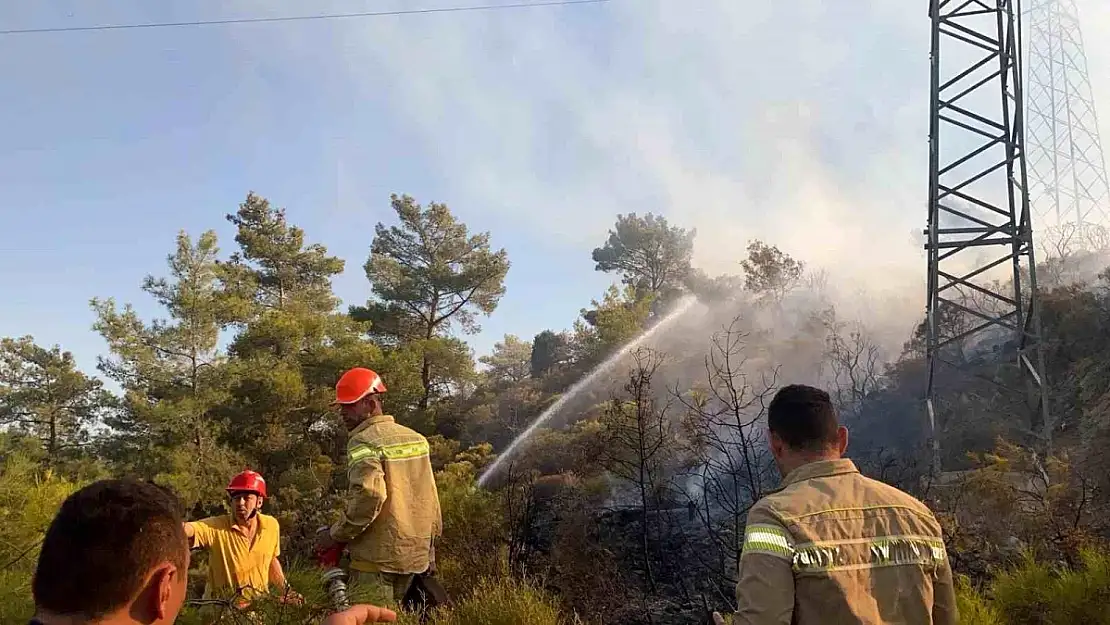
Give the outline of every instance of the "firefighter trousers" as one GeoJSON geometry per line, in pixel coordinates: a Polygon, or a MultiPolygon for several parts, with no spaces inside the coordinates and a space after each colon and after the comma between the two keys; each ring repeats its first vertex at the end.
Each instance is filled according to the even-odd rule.
{"type": "Polygon", "coordinates": [[[394,608],[398,607],[412,583],[414,574],[404,574],[377,572],[364,572],[351,570],[350,575],[353,599],[359,602],[367,602],[378,606],[394,608]]]}

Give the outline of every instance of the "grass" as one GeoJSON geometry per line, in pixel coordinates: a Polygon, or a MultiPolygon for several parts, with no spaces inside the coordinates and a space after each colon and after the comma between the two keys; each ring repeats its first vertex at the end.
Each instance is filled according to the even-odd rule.
{"type": "Polygon", "coordinates": [[[956,578],[957,608],[960,618],[961,625],[1005,625],[1005,622],[991,603],[978,593],[966,576],[960,575],[956,578]]]}
{"type": "Polygon", "coordinates": [[[20,570],[16,571],[6,570],[0,572],[0,623],[25,625],[34,611],[34,606],[31,595],[30,573],[20,570]]]}
{"type": "Polygon", "coordinates": [[[520,581],[507,578],[494,579],[483,579],[478,583],[469,596],[465,597],[450,610],[437,614],[433,621],[434,625],[566,625],[573,622],[561,613],[554,599],[541,589],[526,580],[520,581]]]}
{"type": "Polygon", "coordinates": [[[1088,550],[1082,553],[1082,566],[1072,569],[1058,568],[1028,556],[1020,567],[999,574],[990,585],[991,598],[1007,623],[1056,625],[1061,624],[1110,625],[1110,552],[1088,550]]]}
{"type": "MultiPolygon", "coordinates": [[[[529,581],[509,578],[484,578],[477,581],[466,595],[456,598],[453,608],[438,610],[430,620],[430,625],[572,625],[578,621],[567,617],[561,612],[555,599],[537,585],[529,581]]],[[[178,625],[201,625],[219,617],[217,622],[232,625],[263,623],[270,625],[283,625],[319,623],[328,612],[327,599],[319,582],[317,571],[309,567],[292,566],[288,572],[290,583],[307,598],[304,606],[281,605],[274,597],[261,598],[252,605],[255,620],[246,612],[225,606],[186,607],[178,621],[178,625]]],[[[415,615],[403,614],[399,622],[405,625],[417,625],[419,620],[415,615]]],[[[358,587],[351,587],[352,601],[358,601],[358,587]]]]}
{"type": "MultiPolygon", "coordinates": [[[[1027,557],[1021,565],[999,573],[982,589],[975,589],[966,577],[957,578],[957,597],[962,625],[1110,625],[1110,552],[1091,551],[1084,552],[1081,566],[1074,569],[1061,568],[1027,557]]],[[[580,621],[560,610],[556,598],[531,581],[505,577],[477,579],[463,596],[456,597],[454,607],[436,613],[430,621],[430,625],[577,625],[580,621]]],[[[282,605],[273,598],[264,598],[254,603],[255,618],[239,610],[227,609],[219,622],[228,625],[303,625],[319,623],[328,612],[326,599],[315,568],[293,565],[288,572],[290,581],[307,599],[305,606],[282,605]]],[[[0,571],[0,623],[25,624],[33,609],[29,596],[29,570],[0,571]]],[[[216,614],[215,610],[187,607],[178,620],[178,625],[200,625],[216,614]]],[[[402,625],[417,625],[418,619],[413,615],[402,615],[402,625]]],[[[352,588],[353,598],[357,600],[357,588],[352,588]]]]}
{"type": "Polygon", "coordinates": [[[1081,566],[1069,569],[1038,561],[1029,555],[1016,567],[1000,572],[981,590],[974,589],[966,578],[959,578],[957,595],[962,625],[1110,625],[1110,552],[1093,550],[1083,552],[1081,566]]]}

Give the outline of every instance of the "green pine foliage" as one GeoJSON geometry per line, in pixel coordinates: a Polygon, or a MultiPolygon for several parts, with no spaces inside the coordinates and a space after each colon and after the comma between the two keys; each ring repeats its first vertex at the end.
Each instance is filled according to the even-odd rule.
{"type": "Polygon", "coordinates": [[[25,623],[33,611],[30,584],[41,542],[50,523],[64,499],[81,486],[79,482],[72,480],[45,466],[34,454],[19,448],[20,444],[9,436],[0,436],[0,447],[2,454],[0,464],[0,623],[25,623]]]}
{"type": "Polygon", "coordinates": [[[89,443],[91,429],[113,406],[116,400],[104,388],[101,380],[87,376],[76,367],[74,356],[57,346],[49,349],[36,345],[32,337],[26,336],[18,339],[0,338],[0,427],[8,427],[39,440],[53,463],[81,457],[80,448],[89,443]]]}
{"type": "MultiPolygon", "coordinates": [[[[220,623],[317,623],[328,610],[310,550],[315,529],[335,521],[346,488],[344,431],[331,404],[338,375],[354,366],[372,367],[386,380],[386,411],[428,436],[443,510],[444,534],[437,546],[438,575],[455,602],[430,618],[437,625],[566,624],[701,623],[709,610],[728,611],[735,579],[736,541],[752,498],[776,485],[757,431],[773,388],[789,378],[821,378],[853,431],[851,454],[868,474],[924,495],[943,521],[957,576],[961,622],[977,625],[1107,623],[1110,580],[1110,469],[1104,452],[1110,426],[1110,273],[1084,286],[1062,286],[1044,294],[1046,357],[1061,417],[1054,455],[1045,457],[1016,442],[1022,435],[1009,408],[990,387],[969,384],[942,402],[950,414],[941,440],[946,464],[970,470],[959,479],[934,485],[924,480],[919,410],[926,377],[921,326],[895,362],[884,363],[866,328],[849,325],[802,261],[761,240],[738,250],[737,275],[711,276],[691,266],[695,233],[653,215],[622,215],[592,255],[596,268],[618,279],[563,329],[542,329],[531,341],[507,334],[488,354],[476,355],[467,340],[505,296],[509,259],[488,232],[473,232],[444,204],[394,195],[391,216],[366,237],[369,301],[346,308],[331,285],[347,265],[265,198],[251,192],[228,219],[235,233],[222,247],[215,232],[178,233],[162,271],[137,279],[143,301],[118,303],[109,292],[92,300],[93,329],[107,344],[95,372],[80,371],[72,354],[25,336],[0,337],[0,623],[25,623],[32,610],[29,587],[39,540],[62,499],[87,481],[124,474],[169,485],[181,495],[191,519],[226,512],[224,486],[231,475],[249,467],[265,474],[270,492],[264,510],[281,521],[284,569],[307,603],[292,607],[271,596],[255,602],[251,614],[226,609],[220,623]],[[656,349],[629,353],[605,380],[565,405],[484,488],[477,478],[512,441],[591,369],[658,321],[673,303],[690,292],[709,306],[703,335],[659,333],[656,349]],[[810,304],[797,304],[792,295],[808,288],[810,304]],[[725,515],[702,517],[707,500],[725,515]],[[700,494],[688,487],[694,474],[706,485],[700,494]]],[[[197,605],[208,561],[200,552],[190,573],[190,601],[180,623],[207,623],[221,607],[197,605]]],[[[969,322],[952,308],[937,323],[957,330],[969,322]]],[[[972,345],[952,345],[953,357],[968,356],[972,345]]],[[[1069,259],[1051,259],[1052,269],[1064,271],[1069,259]]]]}

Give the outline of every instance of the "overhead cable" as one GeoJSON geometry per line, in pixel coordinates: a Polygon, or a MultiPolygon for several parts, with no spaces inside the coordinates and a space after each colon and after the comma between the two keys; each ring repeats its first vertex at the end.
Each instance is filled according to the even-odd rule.
{"type": "Polygon", "coordinates": [[[237,18],[175,22],[94,25],[90,26],[72,26],[0,30],[0,35],[12,35],[121,30],[198,26],[329,20],[443,13],[457,13],[576,5],[601,4],[612,0],[548,0],[537,2],[520,2],[511,4],[466,6],[367,12],[269,17],[237,18]]]}

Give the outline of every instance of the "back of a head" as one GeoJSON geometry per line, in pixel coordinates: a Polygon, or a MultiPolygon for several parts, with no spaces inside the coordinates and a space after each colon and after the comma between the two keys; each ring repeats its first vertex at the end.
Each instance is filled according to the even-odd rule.
{"type": "Polygon", "coordinates": [[[807,452],[821,452],[835,446],[837,442],[839,423],[829,395],[824,390],[804,385],[789,385],[780,389],[773,398],[768,409],[768,426],[771,432],[776,435],[792,449],[807,452]]]}
{"type": "Polygon", "coordinates": [[[184,574],[188,553],[180,503],[173,494],[156,485],[132,480],[104,480],[92,484],[76,492],[65,500],[46,533],[32,584],[33,596],[38,610],[90,620],[99,619],[126,606],[142,588],[149,573],[160,564],[170,561],[184,574]]]}

